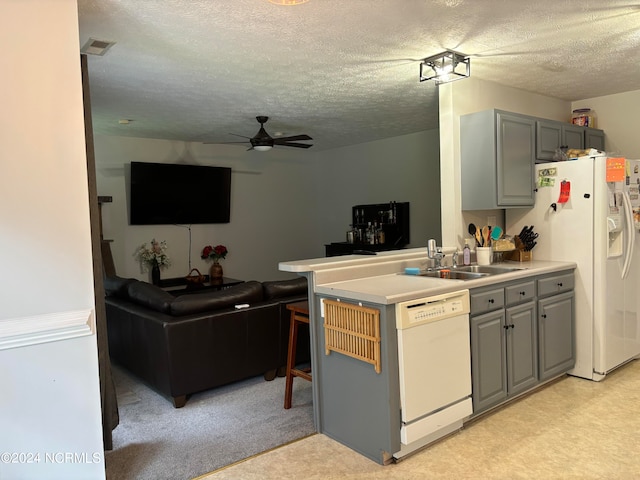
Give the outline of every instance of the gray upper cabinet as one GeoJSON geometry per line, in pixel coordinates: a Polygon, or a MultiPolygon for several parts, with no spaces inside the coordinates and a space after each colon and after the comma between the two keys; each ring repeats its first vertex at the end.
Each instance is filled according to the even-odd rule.
{"type": "Polygon", "coordinates": [[[595,148],[599,150],[604,150],[604,132],[601,130],[594,129],[563,122],[547,120],[536,120],[536,159],[542,162],[553,161],[555,153],[557,148],[564,147],[570,149],[576,149],[595,148]]]}
{"type": "Polygon", "coordinates": [[[497,110],[489,110],[462,116],[460,120],[461,173],[462,181],[462,210],[479,210],[534,206],[534,173],[536,128],[535,119],[525,116],[497,110]]]}
{"type": "Polygon", "coordinates": [[[538,120],[536,123],[536,156],[537,160],[546,161],[553,161],[556,149],[563,147],[574,149],[584,149],[584,134],[583,127],[573,125],[561,122],[545,120],[538,120]]]}
{"type": "Polygon", "coordinates": [[[562,145],[567,147],[569,149],[585,149],[585,127],[575,125],[566,123],[562,123],[562,145]]]}
{"type": "Polygon", "coordinates": [[[585,128],[585,148],[593,148],[601,151],[605,151],[605,135],[603,130],[596,129],[592,128],[585,128]]]}

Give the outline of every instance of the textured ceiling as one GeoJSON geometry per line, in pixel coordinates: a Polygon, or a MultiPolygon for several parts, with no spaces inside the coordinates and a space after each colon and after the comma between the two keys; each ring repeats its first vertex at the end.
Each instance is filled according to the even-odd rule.
{"type": "Polygon", "coordinates": [[[229,133],[253,136],[259,128],[255,115],[268,115],[267,132],[291,135],[305,133],[314,138],[314,150],[322,150],[411,133],[438,127],[437,88],[432,82],[419,83],[419,60],[451,48],[472,57],[471,73],[474,77],[570,101],[640,89],[640,4],[626,0],[313,0],[298,6],[280,6],[261,0],[79,0],[80,47],[90,38],[117,42],[103,57],[89,56],[94,129],[95,133],[189,141],[228,142],[239,140],[229,133]],[[118,124],[119,119],[133,120],[127,125],[118,124]]]}

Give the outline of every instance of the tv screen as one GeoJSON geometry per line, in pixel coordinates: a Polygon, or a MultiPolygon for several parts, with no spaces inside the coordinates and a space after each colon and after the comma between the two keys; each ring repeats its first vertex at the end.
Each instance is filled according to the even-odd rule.
{"type": "Polygon", "coordinates": [[[231,168],[180,164],[131,162],[130,185],[130,225],[193,224],[226,223],[230,222],[230,200],[231,168]]]}

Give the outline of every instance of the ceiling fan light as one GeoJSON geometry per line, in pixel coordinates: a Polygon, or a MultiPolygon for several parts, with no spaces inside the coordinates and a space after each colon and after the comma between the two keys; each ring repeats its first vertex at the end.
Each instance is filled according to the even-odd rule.
{"type": "Polygon", "coordinates": [[[256,146],[253,146],[254,150],[261,151],[268,151],[272,149],[272,146],[266,145],[260,145],[256,146]]]}

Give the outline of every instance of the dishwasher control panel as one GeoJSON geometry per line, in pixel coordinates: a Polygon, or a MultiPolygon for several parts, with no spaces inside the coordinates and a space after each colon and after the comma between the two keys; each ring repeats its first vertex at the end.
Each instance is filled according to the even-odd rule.
{"type": "Polygon", "coordinates": [[[470,310],[469,294],[468,290],[463,290],[436,296],[412,300],[396,304],[396,325],[397,329],[403,329],[434,321],[438,321],[447,318],[460,315],[468,314],[470,310]]]}

